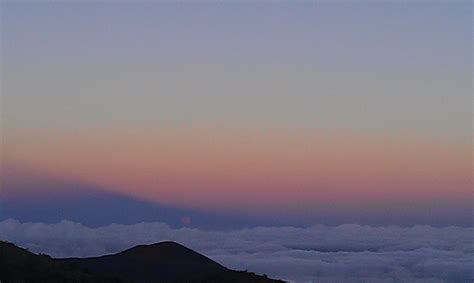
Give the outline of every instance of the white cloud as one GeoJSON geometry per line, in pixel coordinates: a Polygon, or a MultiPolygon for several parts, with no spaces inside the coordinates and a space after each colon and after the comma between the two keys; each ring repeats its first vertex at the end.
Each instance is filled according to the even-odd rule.
{"type": "Polygon", "coordinates": [[[143,223],[131,225],[120,225],[114,224],[97,228],[89,228],[80,224],[66,221],[55,224],[33,223],[21,223],[15,220],[6,220],[0,223],[0,238],[13,242],[34,252],[44,252],[56,257],[82,256],[92,256],[114,253],[138,244],[154,243],[164,240],[174,240],[194,249],[231,268],[240,270],[245,269],[279,278],[302,282],[348,282],[352,281],[377,282],[398,282],[402,281],[419,282],[471,282],[474,268],[473,258],[474,254],[473,240],[474,228],[451,227],[437,228],[426,226],[402,227],[376,227],[353,225],[343,225],[335,227],[319,225],[307,228],[283,227],[260,227],[230,231],[212,231],[188,228],[173,229],[162,223],[143,223]]]}

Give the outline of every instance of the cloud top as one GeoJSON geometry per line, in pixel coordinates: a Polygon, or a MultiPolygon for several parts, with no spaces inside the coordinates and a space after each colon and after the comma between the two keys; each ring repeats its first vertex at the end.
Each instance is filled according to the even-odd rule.
{"type": "Polygon", "coordinates": [[[63,221],[55,224],[33,223],[21,223],[16,220],[11,219],[0,222],[0,238],[13,242],[35,252],[44,252],[56,257],[85,256],[94,256],[117,252],[135,245],[159,242],[165,240],[174,240],[192,248],[233,269],[245,269],[296,282],[309,282],[316,279],[322,282],[333,282],[337,281],[394,282],[404,281],[417,282],[471,282],[474,268],[473,258],[474,252],[473,242],[474,228],[453,227],[437,228],[429,226],[397,227],[374,227],[349,224],[334,227],[330,226],[318,225],[307,228],[283,227],[261,227],[228,231],[213,231],[190,228],[174,229],[163,223],[142,223],[131,225],[120,225],[116,224],[95,228],[90,228],[78,223],[63,221]]]}

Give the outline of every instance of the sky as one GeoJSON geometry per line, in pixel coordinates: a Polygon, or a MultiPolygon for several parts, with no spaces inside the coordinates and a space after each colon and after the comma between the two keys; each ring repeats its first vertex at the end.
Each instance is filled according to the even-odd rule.
{"type": "MultiPolygon", "coordinates": [[[[89,195],[89,188],[97,188],[97,193],[180,209],[229,217],[227,221],[241,217],[265,223],[295,225],[358,223],[383,225],[398,224],[460,225],[472,226],[472,59],[471,3],[467,1],[357,3],[343,2],[183,2],[28,2],[2,1],[2,82],[1,112],[2,188],[4,207],[17,203],[33,202],[41,196],[50,195],[71,203],[89,195]]],[[[104,201],[100,210],[110,209],[104,201]]],[[[66,215],[67,206],[57,211],[66,215]]],[[[54,205],[45,199],[40,205],[54,205]]],[[[5,212],[2,218],[15,217],[5,212]]]]}

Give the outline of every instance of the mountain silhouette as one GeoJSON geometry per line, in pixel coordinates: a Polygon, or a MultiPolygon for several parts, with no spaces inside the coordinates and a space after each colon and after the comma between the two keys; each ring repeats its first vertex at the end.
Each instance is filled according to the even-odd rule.
{"type": "Polygon", "coordinates": [[[265,275],[261,276],[247,271],[237,271],[231,270],[208,258],[178,243],[168,241],[150,245],[140,245],[116,254],[87,258],[77,258],[55,259],[43,254],[37,255],[7,242],[0,242],[0,282],[6,282],[99,282],[284,282],[271,279],[265,275]]]}

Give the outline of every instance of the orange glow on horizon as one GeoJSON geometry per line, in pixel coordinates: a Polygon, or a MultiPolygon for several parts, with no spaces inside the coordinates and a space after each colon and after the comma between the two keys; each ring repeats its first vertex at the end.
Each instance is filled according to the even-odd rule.
{"type": "Polygon", "coordinates": [[[51,175],[99,185],[112,190],[147,199],[196,207],[229,203],[256,205],[264,200],[273,204],[319,201],[345,201],[349,200],[374,201],[386,199],[454,198],[466,193],[471,186],[471,158],[465,154],[472,151],[469,144],[440,142],[414,136],[395,136],[379,134],[364,134],[301,130],[267,130],[227,128],[164,128],[141,130],[127,128],[103,131],[48,132],[36,133],[18,132],[5,138],[4,151],[5,164],[15,164],[44,171],[51,175]]]}

